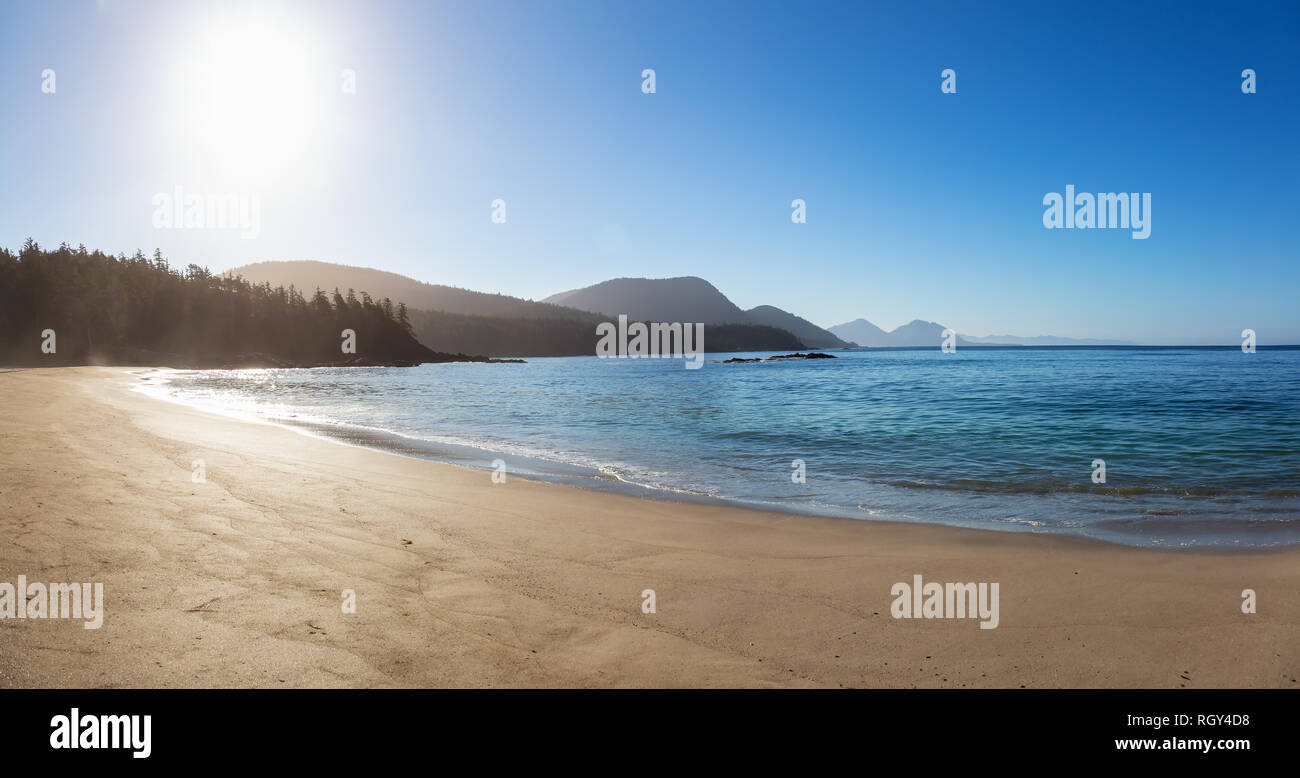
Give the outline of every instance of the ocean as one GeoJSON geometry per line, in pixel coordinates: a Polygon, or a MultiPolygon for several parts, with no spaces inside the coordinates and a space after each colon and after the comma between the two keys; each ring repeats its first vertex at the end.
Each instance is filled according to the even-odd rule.
{"type": "Polygon", "coordinates": [[[1300,349],[1136,348],[988,348],[834,351],[836,359],[720,365],[730,354],[710,354],[703,369],[686,370],[681,359],[529,358],[526,364],[432,364],[414,368],[368,368],[153,372],[142,381],[144,390],[209,410],[276,423],[338,440],[491,470],[495,459],[505,461],[507,477],[521,476],[672,499],[717,501],[804,514],[1080,536],[1133,546],[1256,548],[1300,543],[1300,349]]]}

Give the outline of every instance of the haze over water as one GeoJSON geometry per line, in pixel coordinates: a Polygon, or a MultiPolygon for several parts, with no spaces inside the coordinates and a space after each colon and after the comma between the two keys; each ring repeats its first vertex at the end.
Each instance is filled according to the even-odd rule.
{"type": "Polygon", "coordinates": [[[726,500],[799,513],[1086,536],[1129,545],[1256,547],[1300,542],[1300,350],[1178,349],[965,349],[953,354],[924,350],[835,352],[837,359],[729,365],[713,363],[688,371],[678,359],[531,358],[527,364],[431,364],[409,369],[372,368],[238,371],[170,371],[150,380],[155,388],[187,403],[306,427],[337,438],[485,468],[503,457],[510,473],[668,497],[726,500]],[[807,483],[792,483],[793,459],[806,462],[807,483]],[[1095,459],[1106,461],[1106,484],[1092,483],[1095,459]]]}

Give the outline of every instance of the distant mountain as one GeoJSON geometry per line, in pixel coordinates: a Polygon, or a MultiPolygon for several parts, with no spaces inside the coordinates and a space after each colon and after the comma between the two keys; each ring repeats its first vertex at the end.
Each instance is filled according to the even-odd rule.
{"type": "Polygon", "coordinates": [[[666,322],[702,322],[709,326],[727,323],[763,325],[791,332],[808,348],[844,348],[854,345],[805,319],[770,305],[759,306],[746,311],[741,309],[709,282],[697,277],[687,276],[661,279],[635,278],[616,278],[580,289],[567,291],[545,298],[544,302],[611,314],[626,313],[631,319],[666,322]]]}
{"type": "MultiPolygon", "coordinates": [[[[940,344],[944,327],[938,323],[915,320],[890,332],[886,332],[865,319],[859,318],[854,321],[830,327],[829,331],[835,335],[867,347],[897,347],[930,346],[940,344]]],[[[1022,336],[1004,335],[974,336],[958,334],[955,345],[972,347],[998,345],[1046,346],[1091,345],[1137,345],[1129,341],[1069,338],[1056,336],[1022,336]]]]}
{"type": "MultiPolygon", "coordinates": [[[[938,323],[920,320],[914,320],[889,332],[890,345],[903,347],[920,346],[939,346],[943,339],[943,333],[946,327],[938,323]]],[[[957,347],[972,345],[965,341],[958,335],[955,340],[957,347]]]]}
{"type": "Polygon", "coordinates": [[[313,261],[267,261],[234,268],[228,274],[241,276],[253,284],[270,283],[272,287],[293,285],[308,296],[318,287],[328,293],[337,288],[345,293],[349,288],[369,293],[375,301],[387,297],[395,303],[404,302],[411,309],[431,309],[457,314],[500,317],[576,319],[595,323],[608,317],[594,316],[590,312],[498,294],[491,294],[442,285],[424,283],[399,274],[368,268],[313,261]]]}
{"type": "Polygon", "coordinates": [[[832,333],[802,318],[770,305],[763,305],[744,311],[749,321],[783,329],[795,335],[809,348],[840,348],[853,347],[855,343],[846,341],[832,333]]]}
{"type": "Polygon", "coordinates": [[[751,322],[746,314],[710,283],[702,278],[688,276],[662,279],[636,278],[616,278],[583,288],[559,293],[546,298],[543,302],[613,315],[625,314],[632,320],[667,322],[701,322],[707,325],[751,322]]]}
{"type": "Polygon", "coordinates": [[[833,326],[828,329],[831,333],[843,339],[854,342],[865,347],[880,347],[888,345],[888,333],[865,319],[860,318],[853,321],[833,326]]]}
{"type": "Polygon", "coordinates": [[[1026,337],[1007,335],[973,336],[966,335],[959,336],[973,345],[1013,345],[1036,346],[1057,346],[1086,345],[1090,346],[1113,345],[1132,346],[1137,344],[1131,341],[1115,340],[1084,339],[1054,336],[1032,336],[1026,337]]]}
{"type": "MultiPolygon", "coordinates": [[[[941,324],[920,320],[914,320],[887,333],[864,319],[858,319],[851,322],[834,326],[828,329],[839,337],[850,340],[867,347],[939,347],[943,339],[942,333],[946,328],[941,324]]],[[[954,342],[957,347],[975,345],[966,341],[959,334],[954,342]]]]}
{"type": "Polygon", "coordinates": [[[674,319],[640,316],[644,309],[604,311],[577,308],[420,282],[394,273],[367,268],[311,261],[253,263],[228,272],[254,284],[269,283],[272,287],[292,285],[309,297],[317,287],[330,294],[334,289],[364,291],[377,303],[388,297],[395,304],[406,303],[413,334],[420,343],[432,350],[502,357],[571,356],[595,355],[595,324],[615,320],[618,313],[628,313],[630,320],[704,322],[709,325],[705,346],[710,352],[807,349],[798,337],[783,329],[755,325],[712,286],[696,278],[739,314],[728,327],[718,320],[685,317],[674,319]]]}

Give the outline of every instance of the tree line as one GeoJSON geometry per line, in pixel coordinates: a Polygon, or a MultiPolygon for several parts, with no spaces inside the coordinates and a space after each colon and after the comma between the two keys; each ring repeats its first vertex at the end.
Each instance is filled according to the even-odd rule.
{"type": "MultiPolygon", "coordinates": [[[[413,332],[420,342],[434,349],[454,349],[500,357],[592,356],[596,354],[596,323],[614,319],[597,313],[585,318],[549,318],[484,316],[414,309],[409,314],[413,332]]],[[[805,348],[798,338],[788,331],[765,325],[743,324],[705,326],[705,348],[710,352],[732,352],[766,350],[795,350],[805,348]]]]}
{"type": "Polygon", "coordinates": [[[252,284],[238,276],[216,275],[193,263],[175,270],[157,249],[150,259],[139,251],[130,257],[62,245],[47,251],[29,238],[17,254],[0,247],[0,360],[15,365],[122,364],[204,368],[345,365],[402,365],[475,358],[435,352],[414,339],[406,305],[352,291],[327,294],[318,288],[309,298],[298,289],[252,284]],[[346,351],[345,330],[352,330],[352,352],[346,351]]]}

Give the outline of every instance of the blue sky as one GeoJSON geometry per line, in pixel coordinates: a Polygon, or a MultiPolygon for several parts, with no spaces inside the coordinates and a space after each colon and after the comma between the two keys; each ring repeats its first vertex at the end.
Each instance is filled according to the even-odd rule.
{"type": "Polygon", "coordinates": [[[0,5],[0,245],[78,243],[116,253],[160,247],[175,264],[197,263],[218,270],[267,259],[314,259],[384,268],[426,281],[533,298],[619,276],[702,275],[744,308],[770,303],[826,326],[863,316],[888,330],[915,318],[938,321],[963,333],[1121,338],[1148,343],[1235,343],[1244,328],[1256,329],[1261,344],[1300,343],[1300,149],[1300,6],[1294,3],[985,3],[317,2],[51,2],[0,5]],[[1042,197],[1069,184],[1081,192],[1151,192],[1152,236],[1133,241],[1128,230],[1047,230],[1042,197]],[[158,230],[151,198],[180,186],[187,192],[256,193],[261,231],[249,241],[236,230],[158,230]],[[957,94],[940,93],[940,71],[957,72],[957,94]],[[1242,94],[1241,70],[1257,71],[1257,94],[1242,94]],[[792,224],[790,202],[807,202],[807,224],[792,224]],[[506,224],[491,222],[491,201],[506,200],[506,224]],[[641,93],[644,68],[656,70],[656,94],[641,93]],[[343,68],[357,73],[354,95],[339,88],[343,68]],[[41,91],[46,67],[57,74],[54,94],[41,91]]]}

